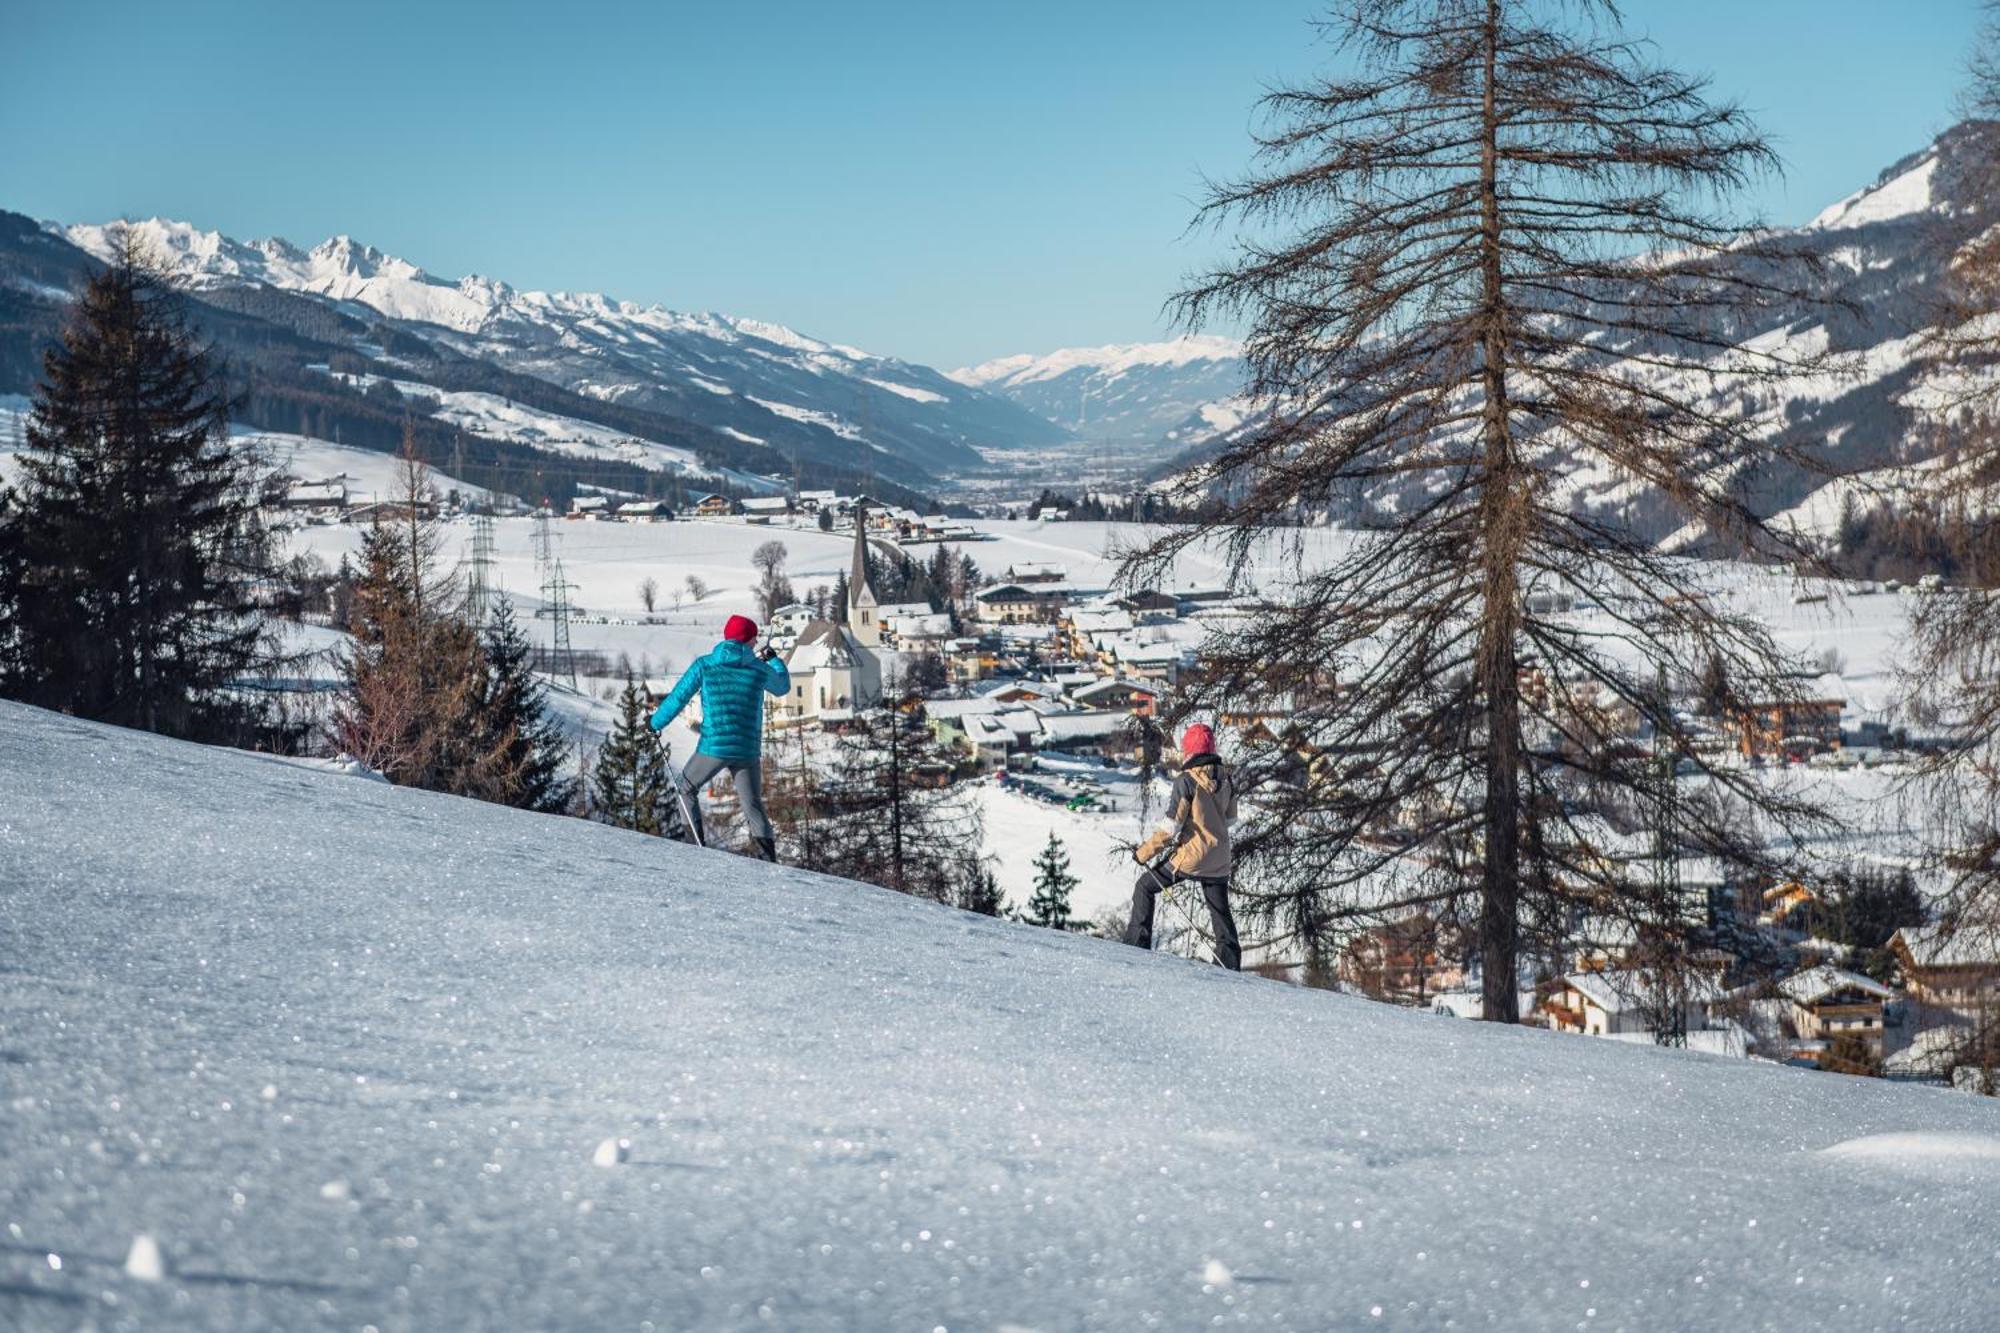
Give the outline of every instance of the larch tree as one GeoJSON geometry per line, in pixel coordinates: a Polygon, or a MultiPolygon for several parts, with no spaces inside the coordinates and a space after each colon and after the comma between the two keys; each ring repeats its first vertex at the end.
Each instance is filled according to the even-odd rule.
{"type": "Polygon", "coordinates": [[[1802,557],[1757,514],[1752,487],[1766,464],[1813,461],[1748,404],[1803,368],[1783,336],[1744,346],[1816,287],[1803,264],[1726,216],[1722,201],[1777,160],[1741,110],[1710,101],[1703,82],[1658,66],[1604,0],[1347,0],[1327,25],[1349,72],[1269,93],[1252,172],[1213,189],[1202,219],[1237,226],[1237,257],[1190,282],[1174,306],[1183,327],[1241,317],[1255,420],[1182,478],[1174,503],[1202,520],[1164,532],[1124,564],[1129,584],[1154,587],[1190,546],[1220,547],[1240,581],[1258,560],[1291,553],[1277,606],[1210,641],[1200,680],[1178,693],[1172,712],[1277,719],[1243,737],[1245,776],[1267,782],[1239,842],[1239,880],[1250,919],[1311,959],[1352,925],[1425,909],[1475,920],[1486,1017],[1516,1022],[1524,940],[1546,960],[1579,928],[1684,940],[1692,914],[1658,854],[1755,868],[1814,827],[1814,808],[1753,774],[1709,760],[1659,672],[1715,661],[1731,714],[1793,697],[1792,667],[1762,626],[1709,594],[1701,563],[1661,552],[1670,532],[1711,552],[1802,557]],[[1304,560],[1303,527],[1335,518],[1353,530],[1329,559],[1304,560]]]}
{"type": "Polygon", "coordinates": [[[444,531],[435,514],[436,496],[425,469],[406,438],[394,501],[363,536],[350,620],[354,640],[343,665],[344,681],[331,723],[332,742],[396,784],[474,796],[487,795],[503,784],[504,755],[495,754],[481,725],[479,707],[485,684],[485,663],[478,633],[464,616],[464,583],[443,557],[444,531]]]}
{"type": "Polygon", "coordinates": [[[27,419],[18,492],[0,492],[0,693],[78,716],[200,740],[253,743],[258,713],[245,692],[280,661],[262,611],[274,574],[269,537],[259,518],[259,473],[254,455],[231,446],[227,429],[229,397],[211,353],[189,323],[182,296],[127,237],[112,262],[81,292],[59,340],[47,353],[27,419]]]}
{"type": "MultiPolygon", "coordinates": [[[[1953,466],[1936,470],[1936,484],[1889,516],[1923,527],[1930,559],[1951,567],[1950,585],[1915,601],[1904,659],[1912,718],[1949,742],[1922,757],[1908,793],[1922,811],[1922,826],[1931,831],[1930,862],[1943,888],[1935,907],[1947,933],[1970,929],[2000,942],[2000,534],[1991,518],[2000,472],[2000,232],[1992,208],[1939,212],[1928,219],[1932,244],[1946,259],[1944,285],[1926,342],[1938,365],[1924,391],[1940,400],[1928,419],[1953,466]]],[[[1964,192],[1971,198],[2000,199],[2000,5],[1986,5],[1987,21],[1973,53],[1963,108],[1983,129],[1969,158],[1979,187],[1964,192]]]]}

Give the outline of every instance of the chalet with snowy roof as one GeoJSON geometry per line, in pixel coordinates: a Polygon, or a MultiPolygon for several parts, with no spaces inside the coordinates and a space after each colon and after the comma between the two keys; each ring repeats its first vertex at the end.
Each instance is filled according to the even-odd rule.
{"type": "Polygon", "coordinates": [[[1888,943],[1899,963],[1911,996],[1921,1002],[1972,1016],[2000,1008],[2000,927],[1975,922],[1950,933],[1935,925],[1900,928],[1888,943]]]}
{"type": "Polygon", "coordinates": [[[1801,1039],[1830,1042],[1843,1036],[1863,1040],[1878,1056],[1882,1051],[1887,1007],[1896,992],[1864,975],[1824,964],[1796,974],[1779,983],[1779,991],[1792,1003],[1791,1021],[1801,1039]]]}
{"type": "Polygon", "coordinates": [[[276,502],[279,507],[290,509],[315,509],[338,510],[344,508],[348,501],[348,492],[344,482],[336,478],[314,482],[294,481],[279,494],[276,502]]]}
{"type": "Polygon", "coordinates": [[[806,490],[798,492],[798,503],[801,510],[808,513],[817,513],[823,510],[832,510],[837,507],[839,497],[834,490],[806,490]]]}
{"type": "Polygon", "coordinates": [[[1114,645],[1112,655],[1120,672],[1129,677],[1172,685],[1190,658],[1188,650],[1173,642],[1146,643],[1124,638],[1114,645]]]}
{"type": "Polygon", "coordinates": [[[760,517],[766,519],[788,515],[793,511],[793,503],[788,496],[762,496],[747,498],[739,502],[740,512],[749,517],[760,517]]]}
{"type": "Polygon", "coordinates": [[[856,710],[874,705],[881,699],[883,678],[882,638],[876,598],[866,576],[866,522],[857,522],[847,598],[842,622],[817,618],[806,623],[786,660],[791,688],[772,710],[781,720],[835,724],[851,718],[856,710]]]}
{"type": "Polygon", "coordinates": [[[594,494],[592,495],[579,495],[571,498],[569,512],[570,517],[596,517],[608,513],[610,509],[610,497],[594,494]]]}
{"type": "MultiPolygon", "coordinates": [[[[1571,973],[1554,986],[1538,1008],[1552,1030],[1594,1036],[1650,1034],[1654,1019],[1648,1011],[1665,998],[1655,995],[1656,983],[1650,972],[1634,970],[1606,970],[1571,973]]],[[[1702,972],[1689,975],[1678,998],[1679,1016],[1686,1030],[1703,1028],[1707,1004],[1720,997],[1720,989],[1713,977],[1702,972]]]]}
{"type": "Polygon", "coordinates": [[[1180,612],[1181,602],[1171,594],[1148,588],[1135,591],[1117,600],[1116,605],[1121,609],[1140,619],[1177,618],[1180,612]]]}
{"type": "Polygon", "coordinates": [[[738,512],[736,502],[728,496],[717,494],[707,494],[699,498],[692,508],[692,513],[698,518],[719,518],[731,516],[738,512]]]}
{"type": "Polygon", "coordinates": [[[662,500],[640,500],[622,504],[617,507],[616,514],[619,518],[628,521],[659,522],[669,521],[674,517],[672,509],[662,500]]]}
{"type": "Polygon", "coordinates": [[[1059,583],[1065,582],[1068,577],[1067,569],[1062,565],[1043,562],[1026,562],[1009,566],[1004,576],[1004,581],[1028,585],[1059,583]]]}
{"type": "Polygon", "coordinates": [[[1070,697],[1081,707],[1092,709],[1114,709],[1141,716],[1153,716],[1159,692],[1158,687],[1152,683],[1117,677],[1098,679],[1070,690],[1070,697]]]}
{"type": "Polygon", "coordinates": [[[1068,600],[1068,594],[1055,584],[1028,585],[1018,582],[1006,582],[979,590],[973,597],[976,617],[984,623],[1048,623],[1068,600]]]}
{"type": "Polygon", "coordinates": [[[769,625],[770,632],[780,635],[794,636],[804,631],[815,618],[813,607],[800,603],[793,603],[777,608],[771,615],[769,625]]]}
{"type": "Polygon", "coordinates": [[[1734,719],[1740,752],[1748,759],[1802,759],[1813,754],[1836,752],[1842,744],[1841,720],[1847,706],[1848,692],[1840,676],[1830,673],[1816,678],[1796,697],[1751,705],[1734,719]]]}

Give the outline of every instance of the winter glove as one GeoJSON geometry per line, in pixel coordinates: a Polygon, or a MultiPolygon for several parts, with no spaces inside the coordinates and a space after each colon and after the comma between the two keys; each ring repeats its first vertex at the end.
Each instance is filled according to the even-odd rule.
{"type": "Polygon", "coordinates": [[[758,653],[759,659],[767,663],[777,659],[779,654],[775,647],[767,643],[758,653]]]}
{"type": "Polygon", "coordinates": [[[1143,865],[1149,863],[1164,850],[1171,834],[1166,831],[1155,831],[1136,847],[1133,854],[1135,861],[1143,865]]]}

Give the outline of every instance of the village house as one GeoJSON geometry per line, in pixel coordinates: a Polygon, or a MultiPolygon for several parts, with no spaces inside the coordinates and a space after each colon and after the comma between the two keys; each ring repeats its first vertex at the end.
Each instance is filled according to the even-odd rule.
{"type": "Polygon", "coordinates": [[[604,495],[593,494],[573,496],[570,502],[569,518],[591,518],[600,517],[610,512],[610,498],[604,495]]]}
{"type": "Polygon", "coordinates": [[[309,482],[296,480],[290,482],[277,496],[274,503],[279,509],[338,512],[348,504],[348,492],[343,480],[337,478],[309,482]]]}
{"type": "Polygon", "coordinates": [[[815,617],[813,608],[802,603],[791,603],[776,609],[771,615],[768,628],[774,636],[796,636],[809,626],[815,617]]]}
{"type": "Polygon", "coordinates": [[[1177,618],[1180,613],[1180,600],[1171,594],[1148,588],[1139,590],[1117,600],[1116,606],[1142,621],[1177,618]]]}
{"type": "Polygon", "coordinates": [[[1335,969],[1340,982],[1371,997],[1402,1003],[1425,1004],[1436,992],[1463,987],[1468,979],[1462,962],[1469,944],[1462,929],[1421,910],[1404,919],[1379,925],[1356,934],[1343,946],[1335,969]]]}
{"type": "Polygon", "coordinates": [[[973,595],[975,615],[982,622],[1008,624],[1050,622],[1069,600],[1069,593],[1058,585],[1050,584],[1029,585],[1018,582],[1004,582],[980,590],[973,595]]]}
{"type": "Polygon", "coordinates": [[[1741,755],[1753,759],[1793,759],[1837,751],[1842,743],[1841,720],[1847,704],[1847,690],[1839,675],[1829,674],[1817,678],[1798,698],[1751,705],[1734,720],[1741,755]]]}
{"type": "Polygon", "coordinates": [[[1116,709],[1140,716],[1153,717],[1158,696],[1158,688],[1150,683],[1117,677],[1095,679],[1090,683],[1069,689],[1070,697],[1081,707],[1092,709],[1116,709]]]}
{"type": "Polygon", "coordinates": [[[692,509],[694,516],[708,519],[732,516],[738,512],[735,501],[726,496],[712,493],[701,496],[695,503],[692,509]]]}
{"type": "Polygon", "coordinates": [[[1068,580],[1067,568],[1058,564],[1042,562],[1026,562],[1009,566],[1003,577],[1003,581],[1027,585],[1062,583],[1068,580]]]}
{"type": "Polygon", "coordinates": [[[1934,925],[1899,929],[1888,943],[1901,968],[1911,996],[1920,1002],[1971,1016],[2000,1011],[2000,928],[1973,924],[1949,935],[1934,925]]]}
{"type": "Polygon", "coordinates": [[[628,521],[662,522],[669,521],[674,517],[672,509],[662,500],[639,500],[619,505],[615,513],[620,519],[628,521]]]}
{"type": "MultiPolygon", "coordinates": [[[[1608,970],[1570,973],[1544,995],[1538,1010],[1553,1031],[1595,1036],[1638,1036],[1652,1033],[1652,1018],[1648,1015],[1654,984],[1653,975],[1641,970],[1608,970]]],[[[1698,972],[1687,979],[1684,995],[1680,999],[1680,1021],[1689,1032],[1707,1027],[1706,1006],[1721,995],[1714,977],[1698,972]]]]}
{"type": "Polygon", "coordinates": [[[768,521],[773,518],[789,515],[792,511],[792,501],[786,496],[764,496],[747,498],[739,503],[740,511],[748,518],[768,521]]]}
{"type": "Polygon", "coordinates": [[[1864,1041],[1877,1056],[1882,1053],[1887,1006],[1896,994],[1887,987],[1863,975],[1824,964],[1780,981],[1778,989],[1791,1003],[1791,1023],[1799,1036],[1811,1042],[1830,1042],[1847,1036],[1864,1041]]]}

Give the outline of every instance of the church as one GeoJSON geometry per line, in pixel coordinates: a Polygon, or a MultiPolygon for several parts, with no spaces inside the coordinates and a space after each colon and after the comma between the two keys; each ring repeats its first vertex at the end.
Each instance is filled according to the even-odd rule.
{"type": "Polygon", "coordinates": [[[882,698],[883,654],[878,601],[868,581],[866,564],[866,512],[858,506],[854,513],[855,541],[843,621],[816,618],[802,630],[787,660],[791,689],[773,712],[783,721],[836,723],[851,717],[855,710],[872,706],[882,698]]]}

